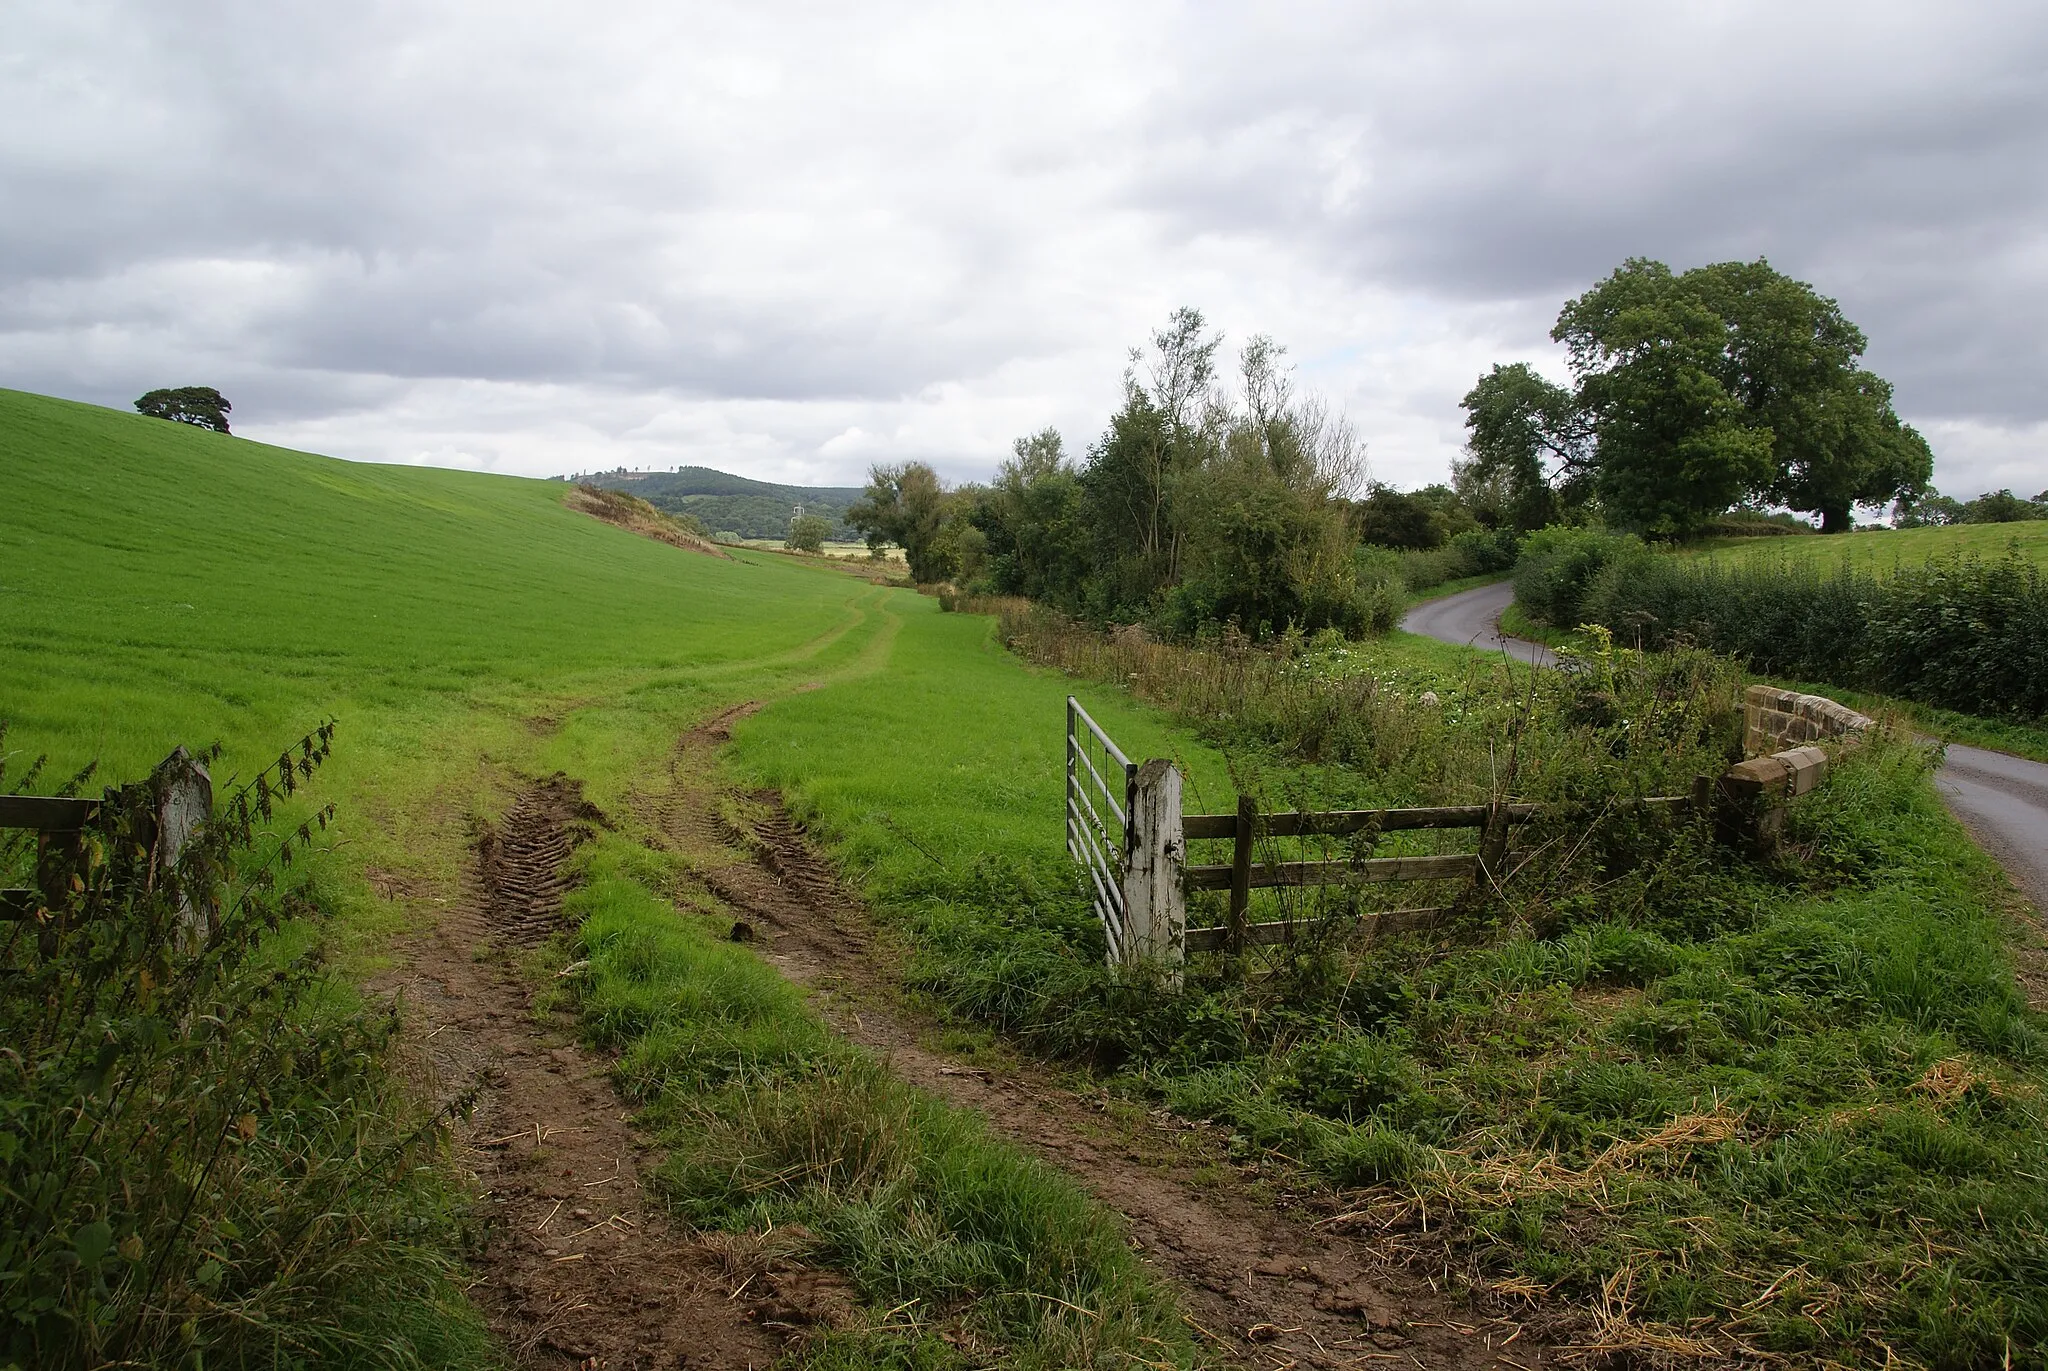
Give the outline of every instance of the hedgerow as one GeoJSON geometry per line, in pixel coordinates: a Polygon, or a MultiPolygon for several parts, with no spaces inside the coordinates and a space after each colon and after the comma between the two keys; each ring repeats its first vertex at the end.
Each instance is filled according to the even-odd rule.
{"type": "Polygon", "coordinates": [[[1730,566],[1631,552],[1592,575],[1575,604],[1566,594],[1530,605],[1561,628],[1584,622],[1603,624],[1620,639],[1654,648],[1684,641],[1736,656],[1758,672],[1872,690],[1971,714],[2027,720],[2048,716],[2048,575],[2015,552],[1995,559],[1959,555],[1880,574],[1853,565],[1824,570],[1802,563],[1759,561],[1730,566]]]}

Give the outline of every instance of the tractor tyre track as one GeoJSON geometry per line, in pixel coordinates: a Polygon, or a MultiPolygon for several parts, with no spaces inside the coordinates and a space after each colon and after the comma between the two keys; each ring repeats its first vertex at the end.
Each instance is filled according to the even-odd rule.
{"type": "Polygon", "coordinates": [[[481,1197],[470,1294],[516,1367],[585,1371],[767,1368],[816,1326],[839,1326],[856,1308],[842,1279],[804,1266],[788,1254],[804,1236],[689,1235],[643,1196],[639,1147],[628,1110],[607,1081],[611,1063],[577,1045],[569,1018],[537,1014],[532,983],[513,966],[515,950],[535,947],[561,926],[562,866],[584,823],[603,821],[572,782],[558,776],[525,789],[498,828],[484,827],[468,887],[432,930],[405,947],[406,963],[371,986],[401,999],[416,1083],[437,1104],[470,1103],[457,1137],[458,1156],[481,1197]]]}
{"type": "Polygon", "coordinates": [[[1132,1241],[1156,1270],[1185,1293],[1191,1322],[1237,1364],[1271,1368],[1394,1365],[1533,1368],[1550,1364],[1536,1332],[1439,1289],[1353,1238],[1317,1228],[1309,1202],[1282,1194],[1279,1206],[1243,1193],[1206,1158],[1191,1160],[1172,1139],[1197,1127],[1156,1111],[1141,1129],[1112,1118],[1106,1100],[1077,1095],[1042,1068],[1021,1064],[994,1071],[964,1065],[927,1045],[937,1025],[905,1012],[896,999],[896,978],[862,907],[847,893],[832,866],[813,851],[773,791],[737,796],[719,784],[714,753],[735,722],[759,706],[740,706],[683,738],[661,827],[691,858],[706,886],[739,918],[770,964],[809,990],[835,1030],[879,1055],[905,1080],[982,1115],[996,1132],[1059,1168],[1124,1217],[1132,1241]]]}

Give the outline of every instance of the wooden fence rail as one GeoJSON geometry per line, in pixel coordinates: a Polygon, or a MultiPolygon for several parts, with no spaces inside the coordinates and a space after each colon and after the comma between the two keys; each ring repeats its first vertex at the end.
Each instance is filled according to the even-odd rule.
{"type": "Polygon", "coordinates": [[[0,796],[0,829],[24,829],[37,831],[37,888],[0,889],[0,920],[18,920],[30,917],[38,909],[61,903],[83,832],[98,809],[100,801],[62,797],[0,796]]]}
{"type": "MultiPolygon", "coordinates": [[[[25,829],[37,832],[36,888],[0,889],[0,920],[19,920],[36,917],[41,910],[62,911],[70,902],[70,880],[77,867],[84,832],[104,803],[97,799],[11,795],[0,797],[0,829],[25,829]]],[[[205,767],[180,746],[140,784],[150,787],[151,811],[148,840],[156,866],[166,869],[212,813],[212,784],[205,767]]],[[[187,909],[188,919],[196,922],[197,914],[187,909]]]]}
{"type": "MultiPolygon", "coordinates": [[[[1088,871],[1095,906],[1108,938],[1111,964],[1150,966],[1176,987],[1188,951],[1241,952],[1245,947],[1290,941],[1312,919],[1249,923],[1250,891],[1257,889],[1371,885],[1421,881],[1466,881],[1471,889],[1498,888],[1535,853],[1509,849],[1512,829],[1538,819],[1553,823],[1599,817],[1586,807],[1521,803],[1261,814],[1251,796],[1241,797],[1235,813],[1182,815],[1180,774],[1168,761],[1131,762],[1071,695],[1067,701],[1067,848],[1088,871]],[[1475,852],[1327,860],[1256,861],[1255,844],[1268,839],[1370,835],[1429,830],[1477,830],[1475,852]],[[1186,898],[1190,892],[1228,890],[1227,922],[1217,927],[1187,928],[1186,898]],[[1187,842],[1227,840],[1234,844],[1230,863],[1188,863],[1187,842]]],[[[1782,819],[1785,802],[1816,787],[1828,772],[1829,753],[1809,745],[1736,764],[1718,778],[1697,777],[1689,795],[1648,797],[1625,802],[1622,809],[1711,818],[1722,840],[1756,849],[1768,847],[1782,819]]],[[[1360,924],[1386,932],[1428,926],[1456,905],[1369,912],[1355,916],[1360,924]]],[[[1852,747],[1870,721],[1840,710],[1849,721],[1830,737],[1852,747]]],[[[1750,688],[1753,715],[1763,687],[1750,688]]]]}

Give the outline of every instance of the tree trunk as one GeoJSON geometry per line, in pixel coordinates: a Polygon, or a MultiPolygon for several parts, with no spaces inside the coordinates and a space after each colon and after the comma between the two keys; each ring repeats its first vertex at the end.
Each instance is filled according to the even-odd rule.
{"type": "Polygon", "coordinates": [[[1825,534],[1848,532],[1853,526],[1852,510],[1848,505],[1824,507],[1821,511],[1822,519],[1821,532],[1825,534]]]}

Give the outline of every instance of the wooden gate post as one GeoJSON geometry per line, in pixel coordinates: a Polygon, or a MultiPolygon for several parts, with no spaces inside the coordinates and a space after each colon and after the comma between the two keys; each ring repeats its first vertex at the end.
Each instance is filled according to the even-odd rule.
{"type": "Polygon", "coordinates": [[[1146,964],[1160,971],[1173,990],[1182,987],[1186,924],[1184,877],[1186,848],[1182,819],[1181,776],[1170,761],[1155,758],[1139,766],[1129,795],[1130,842],[1123,881],[1126,923],[1125,962],[1146,964]]]}
{"type": "Polygon", "coordinates": [[[1481,830],[1475,877],[1480,890],[1480,898],[1486,898],[1498,893],[1509,842],[1510,821],[1506,804],[1497,798],[1487,803],[1484,824],[1481,830]]]}
{"type": "MultiPolygon", "coordinates": [[[[180,745],[158,768],[152,779],[153,797],[152,818],[155,830],[152,844],[150,885],[175,869],[185,847],[212,816],[212,784],[207,767],[180,745]]],[[[195,901],[191,890],[179,890],[179,920],[181,941],[190,950],[218,931],[218,911],[208,902],[195,901]]]]}

